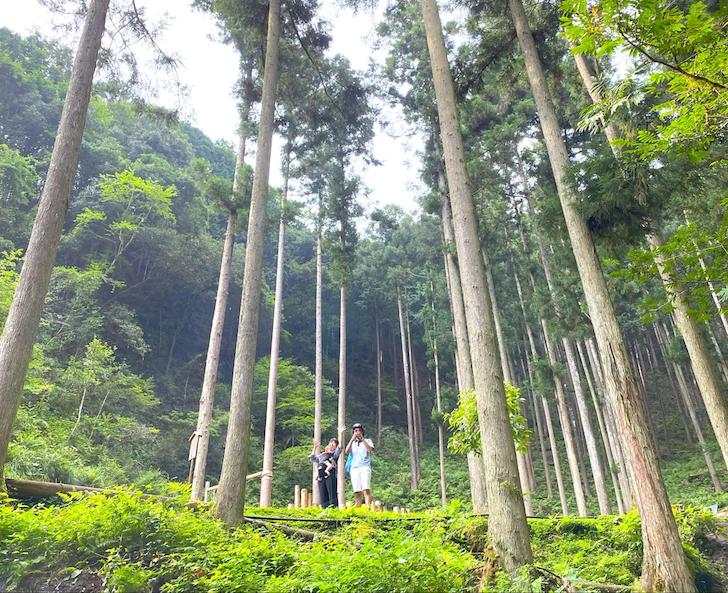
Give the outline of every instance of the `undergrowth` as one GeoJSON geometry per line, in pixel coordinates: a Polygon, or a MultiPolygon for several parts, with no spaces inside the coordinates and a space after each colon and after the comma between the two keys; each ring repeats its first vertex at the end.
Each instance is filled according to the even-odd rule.
{"type": "Polygon", "coordinates": [[[140,492],[118,491],[112,496],[101,494],[68,496],[65,505],[26,507],[8,503],[0,506],[0,589],[22,590],[25,582],[41,573],[53,581],[71,580],[90,570],[102,575],[104,590],[110,593],[145,593],[153,590],[165,593],[304,592],[370,591],[375,592],[451,592],[473,590],[477,584],[477,558],[446,539],[443,525],[432,522],[394,522],[383,529],[367,520],[359,510],[343,514],[357,520],[338,526],[313,542],[302,542],[281,533],[249,526],[228,530],[205,510],[193,511],[185,507],[186,497],[170,502],[144,497],[140,492]]]}

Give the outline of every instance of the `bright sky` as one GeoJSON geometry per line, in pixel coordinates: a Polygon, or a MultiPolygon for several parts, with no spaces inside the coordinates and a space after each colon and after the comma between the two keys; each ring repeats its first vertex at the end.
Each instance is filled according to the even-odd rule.
{"type": "MultiPolygon", "coordinates": [[[[217,42],[218,30],[211,16],[191,9],[189,0],[138,0],[137,5],[144,8],[148,22],[152,24],[166,18],[168,25],[159,37],[159,45],[168,53],[176,55],[181,63],[177,74],[187,92],[181,105],[179,95],[170,88],[168,77],[155,74],[152,68],[145,69],[146,81],[158,94],[149,100],[174,108],[181,108],[181,114],[213,139],[225,139],[234,144],[237,115],[232,89],[237,77],[238,61],[234,49],[217,42]]],[[[368,212],[377,205],[394,203],[411,212],[417,209],[415,198],[420,189],[417,152],[422,142],[417,138],[391,137],[378,126],[373,146],[374,157],[383,164],[377,167],[362,167],[359,173],[370,192],[361,200],[368,212]]],[[[379,59],[372,47],[375,26],[381,15],[381,10],[354,15],[348,10],[333,8],[334,2],[324,0],[326,18],[333,24],[332,52],[344,54],[356,69],[367,69],[370,59],[379,59]]],[[[0,0],[1,25],[24,35],[37,31],[45,36],[62,40],[66,44],[75,46],[76,39],[52,27],[61,21],[35,0],[0,0]]],[[[279,145],[274,145],[274,162],[271,172],[271,183],[280,184],[279,145]]],[[[393,125],[394,132],[403,133],[404,126],[393,125]]],[[[387,116],[397,122],[397,113],[387,116]]]]}

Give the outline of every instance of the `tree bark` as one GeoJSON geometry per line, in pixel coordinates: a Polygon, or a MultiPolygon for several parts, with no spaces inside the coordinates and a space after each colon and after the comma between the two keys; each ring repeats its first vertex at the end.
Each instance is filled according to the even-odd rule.
{"type": "Polygon", "coordinates": [[[598,499],[601,514],[611,514],[611,507],[602,465],[596,441],[589,416],[588,407],[582,385],[571,339],[564,338],[562,343],[564,347],[568,366],[574,388],[576,400],[586,443],[587,450],[598,499]]]}
{"type": "MultiPolygon", "coordinates": [[[[340,287],[340,317],[339,346],[339,385],[337,413],[338,439],[340,444],[343,448],[346,438],[346,399],[347,377],[347,324],[346,287],[343,282],[340,287]]],[[[340,462],[337,466],[337,493],[339,506],[340,510],[346,507],[345,488],[346,484],[345,479],[345,464],[340,462]]],[[[342,222],[342,240],[343,242],[343,224],[342,222]]],[[[344,253],[342,242],[342,254],[344,253]]]]}
{"type": "Polygon", "coordinates": [[[438,415],[438,446],[440,477],[441,504],[444,508],[447,504],[446,482],[445,469],[445,440],[444,427],[442,421],[442,408],[440,384],[439,362],[437,342],[437,326],[436,313],[434,299],[434,283],[430,281],[431,296],[432,332],[432,341],[435,382],[436,408],[438,415]]]}
{"type": "MultiPolygon", "coordinates": [[[[499,307],[498,307],[490,261],[485,250],[481,249],[486,277],[486,282],[491,304],[495,331],[503,376],[505,383],[515,387],[513,375],[509,359],[507,346],[501,324],[501,316],[499,307]]],[[[528,466],[523,452],[517,450],[516,453],[520,485],[523,495],[525,511],[528,516],[533,516],[533,511],[530,490],[528,480],[528,466]]]]}
{"type": "MultiPolygon", "coordinates": [[[[528,319],[521,283],[514,262],[512,261],[513,272],[517,293],[527,335],[531,360],[537,360],[539,356],[534,337],[528,319]]],[[[536,400],[536,395],[532,392],[533,405],[535,420],[538,432],[540,448],[543,462],[548,498],[553,496],[551,479],[549,465],[547,458],[542,428],[540,424],[540,415],[536,400]]],[[[559,491],[562,507],[562,512],[566,515],[568,511],[562,480],[559,476],[558,481],[560,482],[559,491]]],[[[558,451],[555,449],[554,442],[550,441],[550,445],[553,453],[555,469],[558,465],[558,474],[560,475],[560,464],[558,458],[558,451]]],[[[533,385],[533,379],[531,366],[531,362],[527,360],[527,369],[530,383],[533,385]]],[[[535,280],[531,282],[535,285],[535,280]]]]}
{"type": "Polygon", "coordinates": [[[671,364],[678,384],[677,390],[681,397],[683,405],[688,414],[700,447],[704,457],[715,492],[722,492],[723,488],[715,468],[709,451],[707,448],[700,424],[685,376],[679,365],[669,358],[669,354],[666,334],[660,334],[658,329],[658,338],[660,338],[660,347],[667,364],[671,364]]]}
{"type": "MultiPolygon", "coordinates": [[[[264,436],[264,448],[260,495],[260,507],[272,506],[273,463],[275,438],[276,406],[278,366],[279,362],[282,306],[283,278],[285,247],[285,211],[289,184],[291,153],[289,149],[286,156],[284,180],[284,185],[280,204],[281,210],[279,224],[273,320],[272,327],[269,375],[267,395],[265,431],[264,436]]],[[[313,487],[312,492],[318,490],[313,487]]]]}
{"type": "Polygon", "coordinates": [[[407,336],[401,292],[397,283],[397,301],[399,320],[401,340],[403,363],[403,376],[405,388],[405,392],[408,438],[408,445],[410,457],[411,479],[411,486],[412,490],[417,490],[418,486],[417,465],[415,442],[413,409],[412,400],[409,360],[407,342],[407,336]]]}
{"type": "Polygon", "coordinates": [[[421,0],[436,97],[441,135],[453,215],[453,223],[459,263],[467,280],[462,286],[482,444],[489,512],[488,529],[491,544],[506,571],[515,572],[522,566],[531,562],[533,557],[529,539],[529,532],[519,480],[517,462],[500,367],[491,306],[487,288],[474,207],[467,177],[462,139],[460,133],[454,87],[449,67],[436,0],[421,0]]]}
{"type": "Polygon", "coordinates": [[[683,294],[675,288],[672,276],[668,271],[663,256],[657,251],[663,243],[659,232],[653,227],[648,235],[648,241],[655,252],[655,261],[666,291],[673,307],[673,316],[689,355],[691,367],[705,405],[709,419],[722,452],[724,464],[728,467],[728,402],[723,393],[715,364],[712,358],[706,341],[695,319],[689,315],[689,306],[683,294]]]}
{"type": "MultiPolygon", "coordinates": [[[[321,443],[321,438],[323,386],[323,336],[322,305],[323,272],[322,241],[323,201],[322,192],[319,190],[318,201],[316,256],[315,338],[315,359],[314,424],[314,443],[321,443]]],[[[314,464],[312,471],[312,488],[314,504],[320,504],[320,494],[317,486],[317,469],[314,464]]]]}
{"type": "MultiPolygon", "coordinates": [[[[614,414],[609,401],[605,397],[602,409],[610,445],[618,470],[618,479],[622,496],[625,512],[634,506],[633,486],[633,478],[626,464],[619,439],[618,439],[616,426],[614,420],[614,414]]],[[[604,378],[595,344],[591,337],[586,340],[587,352],[597,385],[598,393],[605,394],[604,378]]]]}
{"type": "Polygon", "coordinates": [[[665,486],[661,476],[655,444],[648,427],[644,402],[640,396],[630,364],[621,332],[589,230],[577,207],[577,195],[569,184],[567,174],[569,159],[547,86],[546,80],[521,0],[509,0],[509,6],[525,60],[526,70],[536,103],[540,121],[566,224],[602,359],[608,394],[614,405],[620,440],[636,481],[641,486],[635,491],[641,518],[643,545],[642,585],[645,590],[660,591],[695,591],[695,583],[689,571],[665,486]]]}
{"type": "Polygon", "coordinates": [[[597,394],[595,390],[593,381],[590,375],[589,369],[581,343],[577,342],[576,346],[583,371],[586,378],[588,387],[597,419],[598,424],[603,447],[605,451],[608,469],[611,478],[617,504],[619,514],[625,514],[625,509],[623,502],[622,495],[617,476],[618,471],[615,466],[615,463],[604,420],[597,394]]]}
{"type": "Polygon", "coordinates": [[[251,407],[261,291],[262,268],[266,221],[266,212],[271,151],[278,77],[280,26],[280,0],[270,0],[262,97],[255,170],[250,208],[242,294],[232,382],[230,415],[220,481],[215,500],[216,513],[228,526],[240,523],[243,517],[245,497],[245,479],[248,459],[251,423],[251,407]]]}
{"type": "Polygon", "coordinates": [[[0,337],[0,491],[4,491],[4,466],[10,439],[26,376],[64,224],[77,167],[99,49],[104,32],[109,0],[92,0],[89,6],[77,50],[47,174],[28,246],[11,306],[0,337]]]}
{"type": "Polygon", "coordinates": [[[577,510],[580,516],[588,516],[585,497],[582,487],[581,474],[578,463],[578,456],[573,436],[565,394],[562,382],[555,372],[558,361],[556,355],[556,350],[551,338],[549,329],[545,319],[541,319],[542,331],[546,346],[546,350],[549,362],[554,372],[553,380],[557,401],[557,405],[567,456],[568,463],[577,505],[577,510]]]}
{"type": "MultiPolygon", "coordinates": [[[[468,390],[474,388],[472,369],[459,270],[453,251],[454,247],[454,236],[450,206],[442,166],[438,166],[438,181],[442,203],[442,224],[443,228],[445,268],[453,320],[452,328],[455,346],[456,369],[458,376],[458,386],[460,391],[468,390]]],[[[479,514],[486,513],[488,509],[483,460],[481,456],[472,452],[467,454],[471,499],[474,513],[479,514]]]]}
{"type": "MultiPolygon", "coordinates": [[[[191,500],[202,500],[204,493],[204,486],[206,474],[206,464],[209,445],[210,427],[213,415],[214,395],[227,304],[234,239],[234,229],[236,221],[236,214],[231,212],[228,217],[215,304],[212,321],[202,388],[199,406],[197,424],[194,437],[197,441],[195,448],[196,454],[193,461],[194,465],[192,480],[191,500]]],[[[245,144],[241,137],[241,145],[245,144]]]]}
{"type": "MultiPolygon", "coordinates": [[[[228,217],[217,290],[202,386],[195,437],[197,441],[192,480],[191,500],[202,500],[204,496],[204,489],[211,423],[213,415],[214,397],[229,290],[234,242],[234,230],[237,219],[237,212],[231,211],[228,217]]],[[[233,198],[239,192],[241,176],[243,172],[248,134],[247,125],[250,113],[250,101],[246,96],[241,111],[240,134],[233,181],[233,198]]],[[[246,74],[249,83],[253,75],[249,68],[246,74]]]]}
{"type": "Polygon", "coordinates": [[[381,328],[381,324],[378,310],[375,317],[375,332],[377,368],[377,399],[376,422],[376,442],[377,446],[381,446],[382,413],[382,395],[381,372],[382,355],[380,339],[381,328]]]}

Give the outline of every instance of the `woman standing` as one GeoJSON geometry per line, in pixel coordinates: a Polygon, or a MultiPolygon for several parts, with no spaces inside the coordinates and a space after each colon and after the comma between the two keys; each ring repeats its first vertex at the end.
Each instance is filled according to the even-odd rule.
{"type": "Polygon", "coordinates": [[[338,507],[337,486],[336,467],[341,451],[337,438],[332,438],[322,453],[318,454],[316,452],[320,446],[316,441],[309,459],[317,466],[317,480],[320,496],[320,501],[322,508],[333,507],[338,507]]]}

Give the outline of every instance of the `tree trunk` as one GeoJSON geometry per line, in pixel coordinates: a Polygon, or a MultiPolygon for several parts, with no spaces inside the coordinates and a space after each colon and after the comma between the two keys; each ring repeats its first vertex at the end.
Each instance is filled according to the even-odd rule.
{"type": "MultiPolygon", "coordinates": [[[[685,376],[682,370],[678,364],[670,360],[678,385],[677,390],[681,397],[682,402],[689,417],[702,452],[714,487],[714,492],[722,492],[722,485],[716,471],[710,454],[707,448],[700,424],[685,376]]],[[[661,337],[660,342],[660,347],[664,354],[666,362],[668,361],[668,352],[667,335],[663,333],[662,337],[658,332],[658,337],[661,337]]]]}
{"type": "Polygon", "coordinates": [[[653,330],[658,343],[659,350],[664,363],[664,367],[672,389],[678,409],[678,415],[682,423],[685,435],[685,439],[688,444],[693,445],[695,441],[686,419],[688,415],[688,411],[685,407],[684,399],[681,392],[678,383],[674,362],[669,356],[663,346],[660,330],[657,323],[653,323],[653,330]]]}
{"type": "MultiPolygon", "coordinates": [[[[524,301],[522,288],[514,262],[512,261],[513,272],[518,298],[524,321],[530,350],[531,360],[537,360],[539,356],[534,337],[528,319],[527,312],[524,301]]],[[[547,458],[542,428],[540,424],[540,415],[535,395],[532,391],[531,395],[533,403],[535,420],[537,428],[546,482],[548,499],[553,496],[551,479],[549,465],[547,458]]],[[[566,515],[568,511],[566,504],[565,492],[563,490],[563,483],[559,477],[560,484],[559,491],[562,504],[562,512],[566,515]]],[[[533,385],[533,379],[531,366],[531,362],[527,360],[527,367],[530,384],[533,385]]],[[[554,458],[558,457],[558,452],[550,442],[554,458]]],[[[555,467],[558,466],[560,472],[560,464],[557,458],[555,460],[555,467]]]]}
{"type": "Polygon", "coordinates": [[[433,357],[435,380],[436,408],[438,415],[438,445],[440,476],[441,503],[444,508],[447,504],[445,469],[445,440],[444,427],[442,421],[442,407],[440,385],[439,360],[437,342],[437,328],[436,313],[434,299],[434,283],[430,280],[430,286],[432,295],[431,304],[432,324],[432,339],[433,357]]]}
{"type": "Polygon", "coordinates": [[[503,384],[491,307],[480,246],[475,211],[469,187],[459,126],[453,82],[449,67],[436,0],[421,0],[433,76],[452,210],[458,260],[468,281],[462,287],[482,445],[489,510],[488,530],[491,544],[506,571],[513,572],[533,560],[529,532],[519,481],[517,462],[503,384]]]}
{"type": "MultiPolygon", "coordinates": [[[[588,516],[585,497],[582,487],[581,478],[578,462],[578,456],[571,427],[566,397],[561,379],[554,373],[553,380],[557,401],[557,405],[571,478],[579,515],[588,516]]],[[[542,331],[546,345],[546,351],[551,368],[555,370],[558,363],[556,356],[556,350],[551,338],[546,319],[541,319],[542,331]]]]}
{"type": "Polygon", "coordinates": [[[418,390],[417,370],[413,352],[409,316],[408,308],[405,303],[406,338],[410,380],[411,384],[410,389],[410,393],[412,413],[412,422],[415,456],[416,463],[415,467],[417,483],[419,481],[420,474],[419,469],[419,444],[420,442],[418,412],[418,399],[419,395],[418,390]]]}
{"type": "Polygon", "coordinates": [[[215,500],[216,513],[228,526],[237,524],[243,519],[245,492],[251,423],[251,407],[261,291],[262,268],[266,221],[266,213],[274,113],[277,92],[280,25],[280,0],[270,0],[269,8],[266,52],[255,170],[250,208],[242,294],[232,382],[230,414],[220,481],[215,500]]]}
{"type": "Polygon", "coordinates": [[[76,172],[98,54],[104,30],[109,0],[91,0],[77,50],[61,117],[42,194],[18,282],[0,339],[0,491],[4,491],[4,466],[11,434],[36,336],[68,207],[69,198],[76,172]]]}
{"type": "MultiPolygon", "coordinates": [[[[284,260],[285,232],[285,210],[289,184],[291,153],[289,144],[285,165],[284,184],[280,206],[281,210],[279,224],[273,318],[270,357],[269,378],[268,382],[263,462],[260,492],[260,506],[265,508],[272,505],[273,462],[275,439],[276,405],[277,393],[277,381],[280,345],[284,260]]],[[[318,489],[314,488],[312,492],[318,489]]]]}
{"type": "Polygon", "coordinates": [[[611,508],[602,465],[596,441],[589,416],[588,407],[582,386],[572,342],[567,338],[563,338],[563,344],[571,377],[586,444],[588,455],[596,490],[601,514],[611,514],[611,508]]]}
{"type": "Polygon", "coordinates": [[[586,378],[593,405],[597,418],[602,444],[605,451],[608,469],[611,478],[617,504],[619,514],[625,514],[625,509],[623,504],[622,495],[617,476],[617,472],[614,459],[608,437],[601,408],[588,367],[583,348],[580,342],[577,342],[577,349],[582,368],[586,378]]]}
{"type": "Polygon", "coordinates": [[[380,328],[381,324],[378,310],[375,317],[375,330],[377,370],[377,399],[376,422],[376,442],[377,446],[381,446],[382,413],[382,396],[381,373],[382,354],[380,340],[380,328]]]}
{"type": "Polygon", "coordinates": [[[585,461],[585,446],[584,435],[578,413],[578,408],[575,409],[574,400],[569,400],[569,414],[572,424],[572,428],[574,432],[577,449],[580,472],[582,479],[582,486],[586,497],[588,498],[592,496],[589,478],[585,461]]]}
{"type": "MultiPolygon", "coordinates": [[[[668,271],[663,256],[657,251],[655,252],[655,261],[666,291],[673,307],[673,316],[689,355],[691,367],[705,405],[709,419],[722,452],[724,464],[728,467],[728,402],[723,394],[716,368],[705,339],[695,319],[689,315],[689,306],[683,294],[675,288],[672,276],[668,271]]],[[[648,235],[648,240],[653,250],[660,250],[662,240],[657,230],[653,227],[648,235]]]]}
{"type": "MultiPolygon", "coordinates": [[[[440,165],[438,169],[438,181],[442,203],[442,221],[444,244],[444,255],[446,275],[453,321],[452,328],[455,346],[456,367],[458,378],[458,387],[460,391],[474,389],[472,369],[459,270],[453,253],[454,245],[454,236],[450,206],[445,183],[444,174],[440,165]]],[[[487,513],[488,506],[485,485],[485,470],[482,457],[472,452],[467,454],[471,498],[474,514],[487,513]]]]}
{"type": "MultiPolygon", "coordinates": [[[[340,321],[339,344],[339,386],[337,414],[338,438],[340,444],[343,448],[346,438],[346,398],[347,376],[347,319],[346,296],[346,286],[342,283],[340,287],[340,321]]],[[[339,506],[340,510],[346,507],[345,488],[346,484],[345,479],[345,464],[340,462],[337,466],[337,493],[339,506]]],[[[344,227],[342,222],[342,238],[344,227]]],[[[344,253],[342,243],[342,254],[344,253]]]]}
{"type": "MultiPolygon", "coordinates": [[[[236,214],[232,211],[228,217],[215,304],[212,321],[202,388],[199,404],[197,426],[193,437],[197,440],[195,447],[196,454],[193,461],[194,465],[192,480],[191,500],[203,500],[207,457],[209,447],[210,427],[213,415],[214,396],[228,295],[234,240],[234,229],[236,221],[236,214]]],[[[240,144],[244,147],[244,141],[241,136],[240,144]]],[[[237,169],[235,179],[237,181],[237,169]]]]}
{"type": "MultiPolygon", "coordinates": [[[[315,401],[314,410],[314,443],[321,443],[321,437],[323,384],[323,336],[322,303],[323,270],[322,245],[323,196],[319,190],[318,203],[317,236],[316,249],[316,276],[315,331],[315,390],[314,397],[315,401]]],[[[320,504],[320,494],[317,485],[317,469],[314,464],[312,471],[312,488],[314,504],[320,504]]]]}
{"type": "Polygon", "coordinates": [[[414,428],[414,423],[410,374],[406,327],[401,292],[397,283],[397,301],[399,320],[401,340],[403,363],[403,376],[405,388],[405,393],[408,435],[408,445],[410,457],[411,476],[411,486],[412,490],[417,490],[418,486],[417,465],[414,428]]]}
{"type": "MultiPolygon", "coordinates": [[[[191,500],[202,500],[204,496],[204,489],[211,423],[213,415],[214,397],[229,290],[234,239],[234,230],[237,218],[236,212],[231,211],[228,217],[214,310],[213,315],[198,413],[198,417],[195,435],[197,440],[192,481],[191,500]]],[[[246,96],[241,109],[240,135],[233,179],[233,198],[237,195],[240,185],[240,177],[243,171],[248,134],[247,125],[250,113],[250,102],[246,96]]],[[[249,68],[246,74],[249,83],[252,77],[252,72],[249,68]]]]}
{"type": "Polygon", "coordinates": [[[635,491],[641,518],[643,542],[642,586],[645,590],[662,591],[695,591],[695,583],[689,571],[665,486],[661,476],[655,444],[648,427],[644,402],[640,397],[613,306],[588,227],[577,209],[577,196],[567,180],[569,159],[549,93],[545,77],[521,0],[509,0],[510,9],[525,61],[526,69],[537,107],[540,121],[566,224],[585,295],[588,309],[599,347],[609,397],[613,402],[621,441],[636,482],[641,486],[635,491]]]}
{"type": "MultiPolygon", "coordinates": [[[[626,512],[634,506],[633,485],[633,478],[626,464],[622,451],[621,444],[617,436],[617,431],[614,420],[614,413],[609,401],[605,397],[603,408],[602,407],[608,437],[614,458],[618,468],[618,478],[622,495],[623,505],[626,512]]],[[[594,342],[591,338],[587,338],[586,343],[588,356],[594,375],[597,385],[599,393],[604,394],[605,390],[603,374],[594,342]]]]}
{"type": "MultiPolygon", "coordinates": [[[[514,387],[514,379],[508,355],[508,351],[501,325],[500,310],[498,306],[492,274],[490,261],[485,250],[481,249],[485,271],[487,287],[491,304],[495,330],[504,382],[514,387]]],[[[517,450],[516,452],[520,486],[523,493],[525,511],[528,516],[533,516],[533,511],[530,490],[528,482],[528,468],[524,453],[517,450]]]]}
{"type": "Polygon", "coordinates": [[[562,510],[562,514],[566,516],[570,515],[567,501],[563,479],[563,475],[560,464],[560,458],[558,452],[558,446],[552,421],[549,403],[546,397],[542,396],[542,403],[547,429],[554,465],[557,481],[557,486],[559,493],[562,510]]]}

